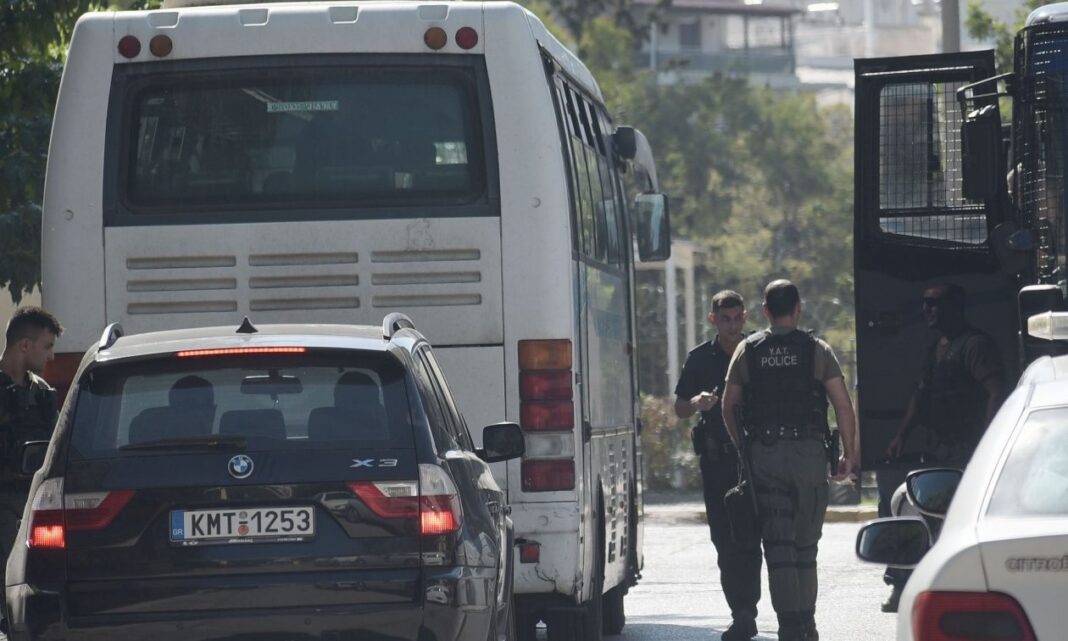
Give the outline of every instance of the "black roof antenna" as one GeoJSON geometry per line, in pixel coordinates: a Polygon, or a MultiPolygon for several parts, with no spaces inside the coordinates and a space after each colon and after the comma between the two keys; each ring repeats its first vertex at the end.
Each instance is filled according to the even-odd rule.
{"type": "Polygon", "coordinates": [[[249,318],[245,316],[240,326],[236,331],[236,333],[247,334],[251,334],[258,333],[258,329],[254,327],[249,318]]]}

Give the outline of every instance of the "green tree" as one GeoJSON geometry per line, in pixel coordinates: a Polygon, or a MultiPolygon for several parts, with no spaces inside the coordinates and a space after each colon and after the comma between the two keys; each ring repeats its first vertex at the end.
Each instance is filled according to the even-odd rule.
{"type": "Polygon", "coordinates": [[[965,21],[965,27],[970,35],[979,40],[991,42],[995,45],[997,68],[1003,72],[1012,70],[1013,64],[1013,44],[1015,35],[1023,25],[1028,14],[1035,9],[1051,2],[1047,0],[1025,0],[1015,13],[1016,25],[1010,25],[996,18],[984,9],[981,0],[970,0],[967,7],[965,21]]]}
{"type": "MultiPolygon", "coordinates": [[[[89,0],[8,0],[0,6],[0,104],[5,105],[0,120],[0,287],[6,288],[15,303],[40,283],[40,262],[41,201],[48,142],[55,99],[65,54],[77,18],[85,12],[105,8],[102,3],[89,0]]],[[[127,0],[116,4],[116,8],[158,6],[158,0],[127,0]]]]}

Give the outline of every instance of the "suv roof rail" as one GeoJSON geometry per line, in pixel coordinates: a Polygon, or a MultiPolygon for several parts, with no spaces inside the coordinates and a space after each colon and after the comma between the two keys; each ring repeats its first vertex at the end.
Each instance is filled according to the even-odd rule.
{"type": "Polygon", "coordinates": [[[124,331],[121,325],[116,322],[108,325],[104,330],[99,340],[99,350],[104,350],[109,348],[115,344],[119,338],[125,335],[124,331]]]}
{"type": "Polygon", "coordinates": [[[395,312],[387,315],[383,318],[382,327],[383,336],[386,340],[391,339],[396,332],[404,328],[415,329],[414,323],[410,317],[403,313],[395,312]]]}

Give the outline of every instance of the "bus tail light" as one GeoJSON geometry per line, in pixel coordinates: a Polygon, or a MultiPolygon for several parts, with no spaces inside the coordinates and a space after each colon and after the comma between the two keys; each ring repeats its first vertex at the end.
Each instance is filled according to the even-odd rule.
{"type": "Polygon", "coordinates": [[[914,637],[917,641],[1037,641],[1028,619],[1018,602],[1012,597],[1005,594],[989,592],[925,592],[918,595],[913,608],[912,625],[914,637]]]}
{"type": "Polygon", "coordinates": [[[83,357],[84,353],[57,353],[52,361],[48,362],[45,367],[44,378],[56,389],[57,403],[61,407],[74,381],[75,375],[83,357]]]}
{"type": "Polygon", "coordinates": [[[545,460],[523,460],[521,466],[522,488],[525,492],[560,491],[566,491],[575,489],[575,468],[573,459],[566,459],[560,460],[549,459],[545,460]]]}
{"type": "Polygon", "coordinates": [[[448,38],[447,34],[444,29],[437,27],[431,27],[424,33],[424,42],[428,48],[436,51],[441,49],[447,44],[448,38]]]}
{"type": "Polygon", "coordinates": [[[537,431],[574,430],[574,403],[570,400],[565,401],[526,401],[521,403],[521,425],[525,431],[537,431]]]}
{"type": "Polygon", "coordinates": [[[521,466],[521,484],[523,492],[569,491],[575,489],[575,422],[573,361],[571,341],[564,339],[520,340],[518,345],[519,357],[520,421],[525,434],[525,452],[521,466]]]}
{"type": "Polygon", "coordinates": [[[152,54],[157,57],[165,57],[171,53],[173,49],[173,41],[166,35],[161,34],[153,37],[149,43],[149,49],[152,54]]]}
{"type": "Polygon", "coordinates": [[[569,400],[573,397],[571,370],[550,371],[545,369],[535,371],[523,371],[520,375],[520,398],[524,401],[547,400],[569,400]]]}

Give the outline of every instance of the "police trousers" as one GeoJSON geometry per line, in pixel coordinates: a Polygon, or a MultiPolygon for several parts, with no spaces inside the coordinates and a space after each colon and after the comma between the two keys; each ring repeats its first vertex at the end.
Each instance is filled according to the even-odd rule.
{"type": "Polygon", "coordinates": [[[722,589],[734,620],[756,619],[757,605],[761,595],[761,576],[762,560],[759,540],[755,540],[746,545],[734,544],[723,496],[738,483],[738,466],[736,457],[721,454],[714,460],[705,455],[701,456],[701,469],[706,513],[712,541],[716,551],[722,589]]]}
{"type": "Polygon", "coordinates": [[[761,520],[761,529],[772,603],[779,620],[781,638],[803,638],[803,630],[807,630],[810,638],[814,638],[815,628],[814,618],[818,584],[816,558],[828,501],[827,461],[823,441],[812,438],[804,438],[796,440],[781,439],[766,445],[757,439],[750,443],[751,466],[761,520]]]}

